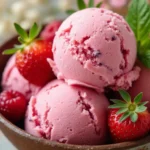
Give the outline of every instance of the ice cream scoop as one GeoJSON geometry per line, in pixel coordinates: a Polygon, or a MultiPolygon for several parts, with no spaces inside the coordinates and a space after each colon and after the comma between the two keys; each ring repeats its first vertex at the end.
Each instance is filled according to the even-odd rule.
{"type": "Polygon", "coordinates": [[[132,85],[132,81],[136,80],[139,76],[140,69],[137,67],[133,69],[136,57],[136,42],[134,34],[126,22],[123,17],[111,11],[101,8],[89,8],[77,12],[72,15],[63,22],[55,36],[53,47],[54,61],[49,61],[55,73],[59,79],[63,79],[70,85],[81,85],[91,87],[102,91],[106,87],[111,87],[115,89],[123,88],[124,89],[128,89],[132,85]]]}
{"type": "Polygon", "coordinates": [[[99,94],[91,89],[78,86],[70,86],[64,82],[60,80],[56,80],[49,83],[38,93],[36,97],[32,97],[29,103],[28,109],[26,114],[25,123],[25,130],[29,133],[33,135],[62,143],[79,144],[91,145],[104,144],[107,139],[107,114],[109,102],[103,94],[99,94]]]}
{"type": "Polygon", "coordinates": [[[138,61],[138,65],[141,67],[141,71],[139,79],[133,83],[133,85],[129,90],[130,95],[131,93],[132,98],[133,98],[138,94],[141,92],[143,92],[143,96],[142,100],[144,101],[148,101],[149,103],[147,105],[150,112],[150,69],[148,68],[147,68],[139,62],[138,61]]]}
{"type": "Polygon", "coordinates": [[[25,96],[27,100],[29,100],[31,96],[36,95],[41,88],[40,86],[37,86],[30,83],[20,74],[15,64],[15,55],[13,55],[9,60],[4,70],[2,78],[2,86],[3,90],[13,90],[17,91],[21,93],[25,96]]]}

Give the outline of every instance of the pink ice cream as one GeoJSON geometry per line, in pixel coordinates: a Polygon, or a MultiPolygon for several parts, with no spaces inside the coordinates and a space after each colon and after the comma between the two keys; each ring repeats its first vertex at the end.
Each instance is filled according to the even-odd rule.
{"type": "Polygon", "coordinates": [[[42,87],[39,87],[35,85],[31,84],[25,79],[24,78],[19,72],[16,66],[15,65],[15,55],[13,55],[9,60],[4,70],[2,78],[2,86],[3,90],[9,90],[11,89],[19,92],[23,94],[27,99],[28,100],[29,100],[31,96],[36,95],[41,88],[42,87]]]}
{"type": "Polygon", "coordinates": [[[128,4],[129,0],[108,0],[109,3],[112,7],[119,8],[126,6],[128,4]]]}
{"type": "Polygon", "coordinates": [[[145,67],[140,63],[139,64],[140,68],[141,66],[141,71],[139,79],[133,83],[133,85],[129,90],[130,95],[131,93],[132,98],[133,98],[138,94],[141,92],[143,92],[143,101],[149,101],[148,105],[147,105],[150,112],[150,69],[149,69],[145,67]]]}
{"type": "Polygon", "coordinates": [[[59,79],[63,79],[70,85],[82,85],[94,88],[102,91],[106,87],[111,87],[114,89],[122,88],[127,89],[132,85],[132,81],[136,80],[139,76],[140,68],[136,67],[133,69],[136,57],[136,42],[134,34],[124,19],[119,15],[108,10],[101,8],[102,9],[94,8],[91,8],[76,12],[63,22],[55,36],[53,47],[54,61],[49,60],[50,63],[55,73],[59,79]]]}
{"type": "Polygon", "coordinates": [[[36,97],[32,97],[29,103],[28,109],[26,114],[25,125],[25,130],[29,133],[33,135],[62,143],[79,144],[94,145],[101,144],[105,144],[107,137],[107,113],[109,102],[103,94],[99,94],[93,90],[87,88],[75,86],[69,86],[64,82],[60,80],[55,80],[46,85],[38,94],[36,97]]]}

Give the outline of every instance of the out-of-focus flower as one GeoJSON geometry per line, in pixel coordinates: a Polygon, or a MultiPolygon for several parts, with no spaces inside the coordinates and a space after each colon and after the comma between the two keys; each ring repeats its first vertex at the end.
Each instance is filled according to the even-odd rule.
{"type": "Polygon", "coordinates": [[[28,20],[28,21],[33,23],[34,22],[38,22],[40,19],[40,12],[36,9],[30,9],[26,11],[25,14],[25,19],[28,20]]]}
{"type": "Polygon", "coordinates": [[[49,0],[26,0],[29,4],[36,5],[42,4],[48,1],[49,0]]]}
{"type": "Polygon", "coordinates": [[[58,8],[59,6],[60,10],[65,11],[69,9],[74,7],[76,3],[76,0],[58,0],[58,8]]]}
{"type": "Polygon", "coordinates": [[[4,10],[3,9],[5,8],[5,0],[0,0],[0,12],[4,10]]]}
{"type": "Polygon", "coordinates": [[[11,12],[13,16],[16,20],[19,20],[24,17],[24,12],[27,10],[28,6],[26,2],[24,1],[17,1],[13,3],[12,2],[11,8],[10,6],[11,12]]]}

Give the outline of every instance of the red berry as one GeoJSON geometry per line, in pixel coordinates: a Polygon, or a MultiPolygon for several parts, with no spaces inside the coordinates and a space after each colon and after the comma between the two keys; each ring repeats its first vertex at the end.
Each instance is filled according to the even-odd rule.
{"type": "Polygon", "coordinates": [[[150,114],[146,111],[138,114],[138,120],[134,123],[128,118],[122,122],[119,122],[119,118],[120,119],[122,115],[118,115],[115,113],[119,110],[117,109],[112,109],[114,110],[110,110],[109,115],[108,121],[109,127],[111,133],[112,139],[115,142],[121,142],[137,140],[141,138],[142,138],[147,135],[150,130],[150,114]]]}
{"type": "Polygon", "coordinates": [[[56,31],[57,31],[62,23],[62,21],[57,20],[55,21],[54,21],[47,25],[44,29],[41,34],[41,37],[45,40],[53,42],[53,40],[55,36],[56,31]]]}
{"type": "Polygon", "coordinates": [[[36,85],[38,86],[42,86],[44,85],[51,80],[54,79],[54,75],[52,69],[47,61],[48,58],[51,59],[53,58],[52,51],[52,44],[48,41],[37,39],[36,38],[39,34],[41,30],[41,27],[38,27],[38,26],[35,22],[29,31],[29,33],[24,30],[21,26],[16,23],[15,24],[14,23],[15,27],[19,35],[18,39],[21,44],[22,45],[15,45],[14,48],[5,50],[3,53],[4,54],[12,54],[16,53],[16,66],[18,69],[21,75],[31,83],[36,85]]]}
{"type": "Polygon", "coordinates": [[[6,91],[3,91],[0,95],[0,113],[9,120],[14,123],[16,123],[21,120],[24,116],[26,110],[27,104],[27,102],[24,96],[20,93],[16,91],[10,90],[6,91]]]}
{"type": "Polygon", "coordinates": [[[29,45],[22,50],[24,51],[18,51],[16,54],[16,65],[19,71],[23,77],[27,79],[30,83],[40,86],[42,86],[52,79],[54,79],[54,75],[50,66],[47,61],[47,58],[51,58],[52,59],[53,57],[51,49],[52,49],[52,45],[50,42],[42,40],[35,40],[29,45]]]}
{"type": "Polygon", "coordinates": [[[148,134],[150,130],[150,114],[147,110],[146,104],[148,103],[146,102],[142,102],[142,98],[143,94],[142,92],[137,95],[134,99],[135,100],[131,100],[131,97],[128,92],[127,92],[123,90],[119,90],[119,92],[123,100],[120,100],[116,99],[112,100],[115,104],[109,106],[111,109],[109,113],[108,119],[108,123],[113,142],[121,142],[137,140],[142,138],[148,134]]]}

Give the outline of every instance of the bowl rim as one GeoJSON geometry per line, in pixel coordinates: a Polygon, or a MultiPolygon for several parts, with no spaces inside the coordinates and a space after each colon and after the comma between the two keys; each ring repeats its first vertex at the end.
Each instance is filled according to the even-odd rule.
{"type": "MultiPolygon", "coordinates": [[[[150,144],[150,135],[149,135],[142,139],[136,141],[132,141],[119,143],[112,144],[98,145],[81,145],[65,144],[53,141],[52,141],[45,139],[37,137],[34,136],[28,133],[24,130],[20,128],[13,124],[8,120],[0,113],[0,123],[8,129],[14,132],[22,137],[29,138],[29,139],[34,141],[39,142],[45,145],[52,145],[50,146],[55,147],[62,148],[68,150],[102,150],[106,149],[113,150],[118,150],[122,149],[123,150],[128,148],[132,148],[140,146],[147,144],[150,144]]],[[[5,47],[7,44],[8,43],[16,39],[17,37],[16,35],[10,38],[6,41],[0,45],[0,52],[2,51],[3,47],[5,47]]],[[[3,133],[3,130],[2,131],[3,133]]]]}
{"type": "MultiPolygon", "coordinates": [[[[53,141],[52,141],[45,139],[37,137],[28,133],[24,130],[18,127],[5,118],[1,113],[0,115],[0,124],[3,124],[5,127],[19,135],[25,138],[28,138],[33,141],[39,142],[46,145],[51,145],[53,147],[65,148],[67,150],[67,149],[74,150],[93,150],[100,150],[109,149],[107,148],[114,150],[112,149],[118,150],[123,149],[132,148],[144,145],[150,143],[150,135],[140,140],[127,142],[117,143],[113,144],[97,145],[80,145],[66,144],[53,141]]],[[[2,131],[3,133],[3,130],[2,131]]]]}

